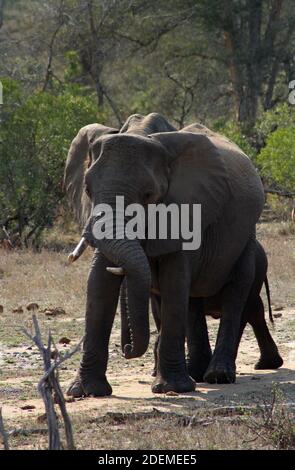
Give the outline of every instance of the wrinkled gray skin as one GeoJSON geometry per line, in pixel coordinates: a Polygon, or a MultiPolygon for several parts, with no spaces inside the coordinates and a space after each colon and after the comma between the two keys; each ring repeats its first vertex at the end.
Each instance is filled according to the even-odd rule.
{"type": "Polygon", "coordinates": [[[91,214],[83,233],[96,248],[88,280],[84,350],[79,372],[69,391],[72,396],[91,395],[101,396],[110,394],[112,390],[106,378],[109,338],[117,305],[122,279],[106,271],[107,266],[121,266],[126,273],[127,295],[130,335],[130,343],[124,345],[125,358],[140,357],[149,345],[149,325],[148,312],[151,281],[161,296],[161,336],[157,350],[158,358],[157,373],[152,388],[156,394],[169,391],[188,392],[195,389],[195,381],[189,376],[185,359],[185,330],[190,298],[211,297],[219,293],[221,300],[221,320],[215,350],[205,376],[207,382],[235,382],[235,360],[243,311],[255,277],[255,226],[264,205],[264,193],[260,179],[250,161],[239,148],[224,138],[199,125],[192,125],[177,132],[159,115],[153,113],[145,117],[137,115],[128,119],[122,133],[110,135],[113,130],[97,125],[82,129],[71,145],[65,169],[65,187],[72,201],[78,219],[86,223],[90,209],[85,201],[84,184],[93,206],[102,203],[114,204],[116,195],[124,195],[126,204],[139,203],[146,205],[150,203],[198,203],[202,205],[202,242],[200,250],[183,252],[181,240],[147,240],[142,244],[137,240],[93,240],[91,228],[96,220],[91,214]],[[89,167],[84,177],[87,158],[89,167]]]}
{"type": "MultiPolygon", "coordinates": [[[[284,363],[279,353],[276,345],[272,338],[265,320],[263,300],[260,295],[264,282],[266,285],[266,290],[268,299],[270,320],[273,322],[271,309],[269,288],[267,278],[267,258],[264,250],[260,243],[256,239],[255,255],[255,276],[242,314],[239,335],[239,339],[236,346],[236,356],[240,340],[247,322],[252,326],[260,351],[260,357],[254,369],[277,369],[284,363]]],[[[220,318],[221,314],[221,296],[219,292],[218,294],[210,298],[190,298],[189,308],[186,327],[186,331],[188,351],[187,365],[189,374],[196,382],[211,381],[211,376],[209,366],[212,356],[209,340],[205,315],[209,315],[215,318],[220,318]]],[[[152,310],[158,330],[160,332],[161,320],[161,300],[160,296],[152,292],[152,310]]],[[[155,365],[153,374],[155,377],[157,370],[157,347],[160,340],[160,334],[155,345],[155,365]]]]}

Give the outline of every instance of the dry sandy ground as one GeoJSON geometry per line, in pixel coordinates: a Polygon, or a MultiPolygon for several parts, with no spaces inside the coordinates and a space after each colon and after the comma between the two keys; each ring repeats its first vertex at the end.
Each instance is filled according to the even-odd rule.
{"type": "MultiPolygon", "coordinates": [[[[269,277],[272,288],[272,303],[275,310],[275,327],[271,330],[284,360],[284,366],[276,371],[254,371],[254,365],[259,357],[259,350],[251,329],[247,327],[243,336],[237,361],[237,383],[230,385],[220,385],[198,384],[195,392],[176,396],[159,396],[151,393],[151,373],[153,362],[152,345],[156,336],[155,328],[152,324],[152,340],[149,350],[144,357],[129,362],[122,358],[120,350],[120,320],[117,314],[111,340],[108,378],[113,388],[113,396],[108,398],[89,398],[68,403],[67,407],[72,417],[80,421],[87,416],[100,416],[110,412],[124,412],[129,413],[139,411],[148,412],[156,408],[161,411],[194,414],[198,408],[210,410],[219,406],[232,405],[238,406],[251,405],[264,402],[270,395],[275,383],[279,385],[285,403],[295,403],[295,294],[294,290],[295,266],[295,237],[280,237],[264,234],[263,242],[267,249],[270,261],[269,277]]],[[[90,253],[70,268],[65,265],[66,253],[54,253],[45,251],[40,254],[25,252],[6,253],[2,251],[0,255],[0,304],[4,306],[4,312],[0,314],[0,403],[3,408],[4,419],[8,427],[35,426],[44,411],[43,403],[39,397],[36,386],[41,375],[41,360],[37,351],[19,329],[22,325],[31,328],[31,314],[24,309],[24,313],[12,313],[12,309],[20,305],[25,306],[28,302],[37,301],[41,309],[51,306],[62,306],[67,314],[52,318],[47,317],[41,311],[37,315],[44,334],[50,328],[57,342],[63,336],[70,338],[71,342],[68,346],[60,345],[60,349],[66,351],[76,344],[83,333],[84,318],[85,286],[90,257],[90,253]],[[32,409],[22,409],[29,404],[32,409]]],[[[79,353],[66,363],[60,372],[60,377],[64,390],[73,377],[79,361],[79,353]]],[[[212,345],[215,339],[219,321],[209,319],[208,323],[212,345]]],[[[20,442],[15,445],[20,448],[26,447],[27,443],[20,442]]]]}
{"type": "MultiPolygon", "coordinates": [[[[287,401],[295,404],[295,342],[286,331],[289,324],[295,324],[295,310],[283,310],[283,316],[276,320],[276,326],[272,333],[280,347],[280,351],[284,358],[284,366],[276,371],[255,371],[253,367],[260,354],[252,331],[249,327],[244,335],[237,360],[238,374],[236,383],[232,385],[220,385],[198,384],[195,392],[176,396],[159,396],[152,394],[150,386],[152,379],[150,372],[152,365],[150,350],[146,358],[126,363],[121,356],[119,348],[113,345],[120,339],[115,331],[112,337],[109,371],[108,378],[113,387],[113,396],[108,398],[89,398],[68,403],[68,409],[73,413],[79,413],[83,410],[97,409],[103,414],[109,411],[128,412],[142,410],[150,411],[155,407],[160,410],[172,410],[183,411],[187,408],[194,408],[198,406],[227,405],[248,405],[262,400],[271,390],[275,383],[279,384],[285,395],[287,401]]],[[[1,401],[6,418],[31,415],[37,416],[44,411],[43,402],[38,398],[30,399],[27,391],[23,397],[23,383],[36,387],[38,382],[36,372],[40,372],[39,365],[39,358],[34,349],[28,351],[26,347],[19,347],[7,348],[2,345],[0,359],[2,368],[7,362],[7,358],[15,358],[14,368],[9,369],[15,374],[19,367],[23,368],[23,377],[6,378],[0,381],[0,389],[2,393],[1,401]],[[31,365],[27,364],[35,356],[34,365],[37,370],[33,375],[25,375],[24,370],[31,371],[31,365]],[[21,410],[24,405],[31,405],[36,408],[30,410],[21,410]],[[22,390],[22,396],[17,397],[22,390]]],[[[65,388],[73,374],[73,370],[62,370],[61,375],[62,384],[65,388]]],[[[208,320],[210,331],[216,330],[216,321],[208,320]]]]}

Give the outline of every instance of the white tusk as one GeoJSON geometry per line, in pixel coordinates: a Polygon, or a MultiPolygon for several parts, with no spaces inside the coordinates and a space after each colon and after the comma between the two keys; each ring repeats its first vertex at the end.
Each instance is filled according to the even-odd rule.
{"type": "Polygon", "coordinates": [[[68,262],[71,263],[75,262],[83,253],[86,249],[88,245],[88,243],[87,241],[83,236],[80,241],[72,253],[69,254],[68,258],[68,262]]]}
{"type": "Polygon", "coordinates": [[[125,273],[123,269],[124,268],[118,267],[107,267],[106,270],[111,273],[115,275],[121,275],[119,276],[125,275],[125,273]]]}

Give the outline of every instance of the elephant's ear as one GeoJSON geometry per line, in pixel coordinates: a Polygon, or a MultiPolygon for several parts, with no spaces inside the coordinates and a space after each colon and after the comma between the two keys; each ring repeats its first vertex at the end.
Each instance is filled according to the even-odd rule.
{"type": "Polygon", "coordinates": [[[80,130],[72,142],[67,157],[64,176],[64,188],[67,193],[69,200],[77,221],[82,228],[90,214],[91,205],[90,201],[84,190],[84,178],[85,172],[92,162],[91,157],[90,148],[96,139],[102,135],[109,134],[118,133],[117,129],[110,128],[99,124],[91,124],[80,129],[80,130]]]}
{"type": "MultiPolygon", "coordinates": [[[[207,226],[213,223],[223,215],[224,208],[231,195],[228,173],[224,161],[224,154],[220,151],[219,143],[209,136],[202,133],[181,132],[160,133],[151,135],[151,138],[161,143],[167,152],[170,169],[170,178],[169,187],[163,201],[166,205],[171,203],[182,204],[201,204],[201,216],[202,234],[207,226]]],[[[147,243],[151,256],[157,256],[167,251],[166,249],[169,245],[169,252],[178,251],[182,241],[176,240],[162,241],[158,239],[156,244],[153,240],[150,249],[148,241],[147,243]]]]}

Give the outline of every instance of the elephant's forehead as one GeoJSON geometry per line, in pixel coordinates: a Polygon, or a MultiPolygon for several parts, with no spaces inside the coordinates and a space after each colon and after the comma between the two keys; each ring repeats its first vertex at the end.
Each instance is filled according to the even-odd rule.
{"type": "Polygon", "coordinates": [[[166,153],[165,151],[159,143],[148,137],[139,135],[124,134],[120,135],[104,136],[100,138],[101,142],[101,153],[107,157],[115,158],[119,156],[120,160],[127,158],[130,162],[130,159],[141,159],[145,158],[149,159],[153,156],[166,153]]]}

